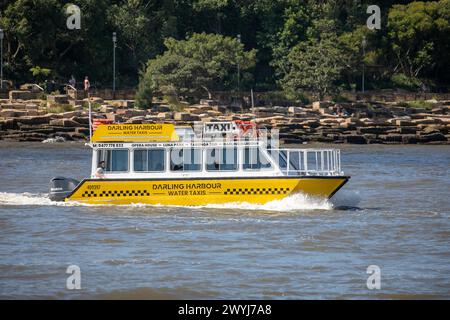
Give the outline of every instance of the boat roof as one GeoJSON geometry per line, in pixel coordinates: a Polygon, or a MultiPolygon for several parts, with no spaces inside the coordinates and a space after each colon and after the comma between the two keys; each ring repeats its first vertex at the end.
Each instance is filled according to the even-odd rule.
{"type": "MultiPolygon", "coordinates": [[[[99,124],[94,131],[90,141],[91,143],[114,142],[178,142],[208,137],[220,136],[228,134],[243,134],[238,122],[231,121],[229,122],[199,122],[194,124],[194,127],[190,126],[176,126],[173,124],[162,123],[146,124],[99,124]]],[[[255,124],[250,124],[256,126],[255,124]]]]}
{"type": "Polygon", "coordinates": [[[173,124],[102,124],[97,127],[91,138],[91,142],[152,142],[175,141],[179,141],[180,138],[173,124]]]}

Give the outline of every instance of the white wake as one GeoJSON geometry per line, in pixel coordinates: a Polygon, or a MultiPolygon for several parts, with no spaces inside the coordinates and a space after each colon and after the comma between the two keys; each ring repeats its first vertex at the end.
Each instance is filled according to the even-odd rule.
{"type": "Polygon", "coordinates": [[[52,206],[59,205],[61,206],[74,205],[70,203],[61,202],[57,202],[51,201],[48,197],[48,195],[44,193],[40,194],[24,193],[10,193],[0,192],[0,205],[19,206],[52,206]]]}
{"type": "MultiPolygon", "coordinates": [[[[280,200],[276,200],[263,204],[254,204],[246,202],[239,202],[220,204],[212,204],[200,206],[194,206],[191,208],[205,208],[243,210],[258,210],[284,212],[303,210],[333,210],[334,208],[349,207],[357,207],[360,200],[359,194],[355,192],[345,190],[341,190],[331,199],[316,198],[300,193],[289,196],[280,200]]],[[[45,193],[38,194],[26,193],[10,193],[0,192],[0,206],[91,206],[112,206],[110,205],[93,205],[74,202],[59,202],[51,201],[45,193]]],[[[128,205],[121,205],[119,206],[138,207],[164,207],[161,205],[151,205],[135,203],[128,205]]],[[[180,207],[178,206],[166,206],[169,207],[180,207]]]]}
{"type": "Polygon", "coordinates": [[[302,210],[332,210],[334,205],[326,199],[320,198],[314,198],[304,194],[298,193],[279,200],[274,200],[264,204],[254,204],[246,202],[231,203],[219,204],[211,204],[202,207],[207,208],[232,209],[255,210],[273,211],[284,212],[302,210]]]}

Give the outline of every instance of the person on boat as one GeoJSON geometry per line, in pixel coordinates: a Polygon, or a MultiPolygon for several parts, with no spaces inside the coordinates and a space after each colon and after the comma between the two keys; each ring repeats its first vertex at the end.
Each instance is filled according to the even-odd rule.
{"type": "Polygon", "coordinates": [[[104,179],[105,177],[104,173],[105,167],[105,161],[100,161],[99,164],[98,168],[97,168],[95,173],[95,177],[99,179],[104,179]]]}

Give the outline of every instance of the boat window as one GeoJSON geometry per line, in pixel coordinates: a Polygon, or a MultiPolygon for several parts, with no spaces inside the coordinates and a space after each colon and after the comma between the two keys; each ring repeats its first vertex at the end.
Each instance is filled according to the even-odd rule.
{"type": "Polygon", "coordinates": [[[143,172],[161,172],[165,170],[165,149],[148,149],[146,150],[134,150],[134,171],[143,172]]]}
{"type": "Polygon", "coordinates": [[[206,149],[206,170],[211,171],[233,171],[237,170],[237,148],[216,148],[212,149],[206,149]]]}
{"type": "Polygon", "coordinates": [[[105,161],[106,166],[105,169],[106,172],[124,172],[128,171],[129,163],[128,165],[129,159],[129,155],[128,157],[129,152],[127,149],[123,149],[111,150],[104,149],[98,151],[98,162],[105,161]]]}
{"type": "Polygon", "coordinates": [[[245,148],[244,149],[244,158],[243,169],[246,170],[251,170],[258,169],[269,168],[272,166],[267,158],[261,151],[258,147],[247,147],[245,148]]]}
{"type": "Polygon", "coordinates": [[[170,167],[171,171],[201,171],[202,150],[194,148],[173,148],[170,152],[170,167]]]}

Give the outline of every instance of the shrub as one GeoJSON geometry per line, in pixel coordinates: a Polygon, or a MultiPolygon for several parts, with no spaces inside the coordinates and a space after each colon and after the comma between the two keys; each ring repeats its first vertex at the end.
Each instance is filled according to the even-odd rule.
{"type": "Polygon", "coordinates": [[[412,91],[414,91],[420,88],[421,86],[421,81],[416,78],[412,78],[407,76],[404,74],[396,74],[391,77],[391,81],[394,87],[412,91]]]}
{"type": "Polygon", "coordinates": [[[61,113],[71,111],[75,110],[74,109],[74,107],[72,105],[68,104],[57,104],[59,105],[55,105],[49,108],[47,108],[47,112],[50,113],[61,113]]]}

